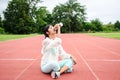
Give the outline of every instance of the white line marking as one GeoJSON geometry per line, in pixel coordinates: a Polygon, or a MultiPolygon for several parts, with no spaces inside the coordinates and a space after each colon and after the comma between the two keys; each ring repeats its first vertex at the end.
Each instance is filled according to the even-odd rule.
{"type": "Polygon", "coordinates": [[[114,62],[120,62],[120,60],[112,60],[100,59],[87,59],[87,61],[103,61],[114,62]]]}
{"type": "Polygon", "coordinates": [[[112,54],[119,56],[120,56],[120,54],[111,50],[112,49],[107,49],[104,47],[99,46],[95,45],[93,46],[95,46],[102,49],[107,51],[111,53],[112,54]]]}
{"type": "Polygon", "coordinates": [[[17,59],[0,59],[0,61],[32,61],[37,59],[25,59],[19,58],[17,59]]]}
{"type": "Polygon", "coordinates": [[[81,58],[84,62],[93,75],[96,79],[96,80],[100,80],[99,79],[98,77],[92,69],[87,62],[82,56],[77,48],[74,46],[74,50],[75,49],[77,53],[81,58]]]}
{"type": "MultiPolygon", "coordinates": [[[[35,61],[35,60],[31,62],[26,68],[22,70],[20,74],[18,74],[16,78],[13,80],[18,80],[19,77],[22,76],[25,71],[31,66],[32,66],[35,61]]],[[[37,56],[35,59],[37,60],[40,56],[37,56]]]]}
{"type": "Polygon", "coordinates": [[[107,49],[103,46],[100,46],[100,45],[96,43],[95,44],[89,43],[93,45],[94,45],[94,46],[104,50],[110,52],[110,53],[115,55],[120,56],[120,54],[119,53],[112,50],[111,48],[107,49]],[[99,46],[98,47],[98,45],[99,45],[99,46]]]}

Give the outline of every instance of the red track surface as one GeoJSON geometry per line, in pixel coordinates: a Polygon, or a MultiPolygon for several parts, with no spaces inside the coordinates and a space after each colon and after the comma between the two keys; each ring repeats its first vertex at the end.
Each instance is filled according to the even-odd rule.
{"type": "MultiPolygon", "coordinates": [[[[61,75],[62,76],[58,79],[56,80],[120,80],[120,40],[104,38],[97,37],[93,37],[82,34],[63,34],[61,37],[63,42],[63,46],[66,51],[66,52],[70,53],[77,58],[77,65],[74,66],[74,72],[61,75]]],[[[43,36],[38,36],[36,37],[28,38],[17,40],[8,41],[4,42],[0,42],[0,80],[53,80],[50,76],[50,75],[45,74],[40,71],[40,62],[41,56],[40,52],[41,48],[41,43],[44,38],[43,36]]]]}

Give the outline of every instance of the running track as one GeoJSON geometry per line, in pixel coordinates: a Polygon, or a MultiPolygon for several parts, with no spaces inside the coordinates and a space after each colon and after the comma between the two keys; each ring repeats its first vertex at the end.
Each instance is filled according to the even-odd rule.
{"type": "MultiPolygon", "coordinates": [[[[105,38],[95,37],[88,36],[84,34],[63,34],[61,37],[63,42],[62,44],[67,53],[71,53],[77,60],[77,65],[74,66],[74,72],[70,73],[64,74],[58,79],[56,80],[120,80],[120,40],[114,39],[105,38]]],[[[0,42],[0,80],[54,80],[52,79],[51,79],[50,75],[43,74],[40,70],[40,62],[41,56],[40,52],[41,48],[41,43],[44,38],[43,36],[37,36],[35,37],[27,38],[16,40],[7,41],[3,42],[0,42]]]]}

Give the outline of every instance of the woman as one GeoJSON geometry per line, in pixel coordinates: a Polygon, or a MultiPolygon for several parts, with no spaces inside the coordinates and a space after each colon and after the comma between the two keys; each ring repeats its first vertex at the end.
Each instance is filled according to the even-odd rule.
{"type": "Polygon", "coordinates": [[[61,25],[57,24],[53,27],[52,25],[49,25],[44,28],[44,32],[45,38],[42,43],[42,47],[41,54],[42,52],[41,67],[41,71],[45,73],[51,73],[51,77],[53,78],[57,78],[60,77],[61,74],[65,72],[72,72],[73,70],[73,65],[77,63],[76,62],[75,60],[71,55],[66,53],[63,49],[61,45],[60,32],[61,27],[59,26],[61,25]]]}

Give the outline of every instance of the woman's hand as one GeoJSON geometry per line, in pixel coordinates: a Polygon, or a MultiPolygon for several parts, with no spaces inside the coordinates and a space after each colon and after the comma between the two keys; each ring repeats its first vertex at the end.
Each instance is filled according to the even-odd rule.
{"type": "Polygon", "coordinates": [[[73,56],[69,57],[73,60],[74,65],[77,64],[76,60],[73,56]]]}
{"type": "Polygon", "coordinates": [[[61,28],[59,24],[57,24],[54,26],[54,30],[58,31],[57,32],[57,37],[60,37],[61,32],[60,29],[61,28]]]}
{"type": "Polygon", "coordinates": [[[59,24],[55,24],[54,29],[56,30],[60,30],[60,28],[61,28],[59,24]]]}

